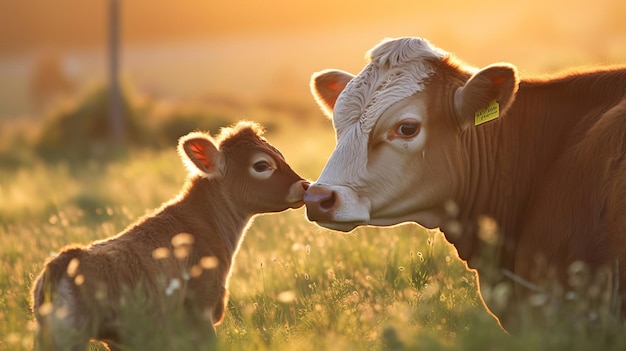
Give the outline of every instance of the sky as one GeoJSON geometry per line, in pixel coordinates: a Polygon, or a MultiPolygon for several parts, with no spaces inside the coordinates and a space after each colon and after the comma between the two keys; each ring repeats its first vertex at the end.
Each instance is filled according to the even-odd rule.
{"type": "MultiPolygon", "coordinates": [[[[553,72],[567,67],[626,63],[626,3],[622,0],[602,0],[581,2],[532,0],[512,2],[490,0],[476,1],[444,1],[396,0],[381,1],[335,0],[238,0],[220,1],[198,0],[119,0],[121,12],[121,61],[123,78],[137,89],[164,98],[193,99],[212,94],[219,94],[258,98],[270,96],[287,100],[312,101],[308,89],[310,74],[325,68],[338,68],[357,73],[365,63],[364,53],[386,37],[413,36],[425,37],[435,45],[456,55],[472,66],[482,66],[495,62],[506,61],[515,64],[524,75],[553,72]]],[[[72,94],[86,86],[106,80],[107,54],[107,20],[109,0],[0,0],[0,82],[0,119],[38,115],[33,96],[33,71],[45,58],[54,57],[64,78],[72,85],[72,94]]]]}

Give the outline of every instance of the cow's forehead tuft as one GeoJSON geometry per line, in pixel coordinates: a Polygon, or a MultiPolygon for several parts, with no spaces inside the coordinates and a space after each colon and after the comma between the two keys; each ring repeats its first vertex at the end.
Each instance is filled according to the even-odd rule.
{"type": "Polygon", "coordinates": [[[386,39],[368,51],[366,57],[370,63],[391,68],[418,60],[439,59],[446,55],[446,53],[430,44],[426,39],[420,38],[406,37],[408,38],[386,39]]]}
{"type": "Polygon", "coordinates": [[[369,51],[367,57],[370,62],[363,69],[346,87],[340,96],[335,107],[334,114],[335,127],[339,130],[357,122],[364,133],[369,134],[381,114],[393,104],[424,89],[425,81],[434,73],[433,60],[442,60],[447,54],[435,48],[423,38],[401,38],[399,39],[387,39],[369,51]]]}

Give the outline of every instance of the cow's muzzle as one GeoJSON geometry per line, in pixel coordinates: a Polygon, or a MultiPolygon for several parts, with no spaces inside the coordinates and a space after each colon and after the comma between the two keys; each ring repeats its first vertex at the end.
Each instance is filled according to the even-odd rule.
{"type": "Polygon", "coordinates": [[[334,209],[337,204],[337,196],[334,190],[324,187],[315,185],[311,185],[304,195],[304,199],[306,206],[308,219],[312,221],[332,221],[332,216],[334,209]]]}

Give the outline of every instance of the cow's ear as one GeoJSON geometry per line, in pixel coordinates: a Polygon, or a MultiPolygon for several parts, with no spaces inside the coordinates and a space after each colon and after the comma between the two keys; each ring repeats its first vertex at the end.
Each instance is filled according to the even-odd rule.
{"type": "Polygon", "coordinates": [[[180,139],[178,146],[178,150],[183,162],[187,167],[190,173],[199,175],[205,178],[212,178],[221,175],[224,163],[222,154],[216,145],[214,141],[208,134],[199,132],[194,132],[188,134],[180,139]]]}
{"type": "Polygon", "coordinates": [[[339,95],[348,83],[355,76],[347,72],[339,70],[325,70],[313,74],[310,83],[313,96],[324,112],[328,117],[332,118],[334,106],[339,95]]]}
{"type": "Polygon", "coordinates": [[[467,81],[465,85],[457,89],[454,98],[454,106],[462,128],[466,128],[473,124],[477,125],[482,123],[499,117],[504,114],[511,105],[514,100],[518,87],[519,81],[517,75],[517,69],[512,65],[503,63],[488,66],[478,71],[467,81]]]}

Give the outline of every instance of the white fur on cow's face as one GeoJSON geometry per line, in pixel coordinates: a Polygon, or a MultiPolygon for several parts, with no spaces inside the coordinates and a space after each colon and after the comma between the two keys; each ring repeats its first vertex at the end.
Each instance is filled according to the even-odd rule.
{"type": "Polygon", "coordinates": [[[362,151],[367,149],[368,140],[367,135],[363,134],[357,123],[338,137],[338,144],[317,181],[315,186],[322,186],[336,194],[337,206],[333,207],[331,222],[317,222],[326,227],[338,230],[348,231],[360,224],[368,223],[370,206],[368,198],[360,195],[360,189],[367,187],[365,172],[367,165],[367,154],[362,151]]]}
{"type": "Polygon", "coordinates": [[[428,142],[433,132],[429,129],[426,106],[421,92],[413,96],[400,101],[389,108],[379,119],[377,124],[371,133],[368,146],[367,185],[365,192],[369,193],[370,203],[370,224],[384,225],[395,224],[409,220],[419,222],[427,226],[434,226],[430,219],[434,217],[428,210],[441,201],[440,197],[445,193],[448,177],[432,172],[433,158],[441,152],[431,148],[437,143],[428,142]]]}
{"type": "MultiPolygon", "coordinates": [[[[334,106],[333,120],[337,136],[337,146],[317,181],[312,187],[311,193],[316,192],[331,191],[334,195],[335,202],[332,208],[323,210],[328,218],[313,218],[321,225],[334,229],[348,231],[361,224],[388,225],[410,220],[418,221],[429,226],[428,214],[411,215],[417,206],[427,205],[432,193],[427,190],[418,192],[424,160],[426,142],[428,133],[422,93],[427,80],[435,71],[431,63],[444,57],[424,40],[411,38],[397,40],[385,41],[370,52],[371,61],[362,72],[351,80],[339,96],[334,106]],[[416,194],[407,198],[407,192],[416,194]]],[[[314,210],[309,213],[315,217],[314,210]]]]}
{"type": "Polygon", "coordinates": [[[429,227],[435,216],[427,210],[416,214],[414,209],[428,209],[440,200],[435,195],[445,193],[445,177],[441,177],[441,183],[434,179],[427,164],[427,154],[428,124],[426,118],[426,110],[422,94],[418,93],[396,103],[383,113],[367,139],[360,133],[343,133],[338,140],[338,145],[322,173],[315,186],[322,186],[335,192],[337,203],[332,213],[332,221],[318,221],[319,224],[332,229],[348,231],[359,225],[367,224],[378,225],[391,225],[406,221],[417,221],[429,227]],[[425,188],[424,183],[430,184],[425,188]]]}
{"type": "Polygon", "coordinates": [[[350,81],[339,96],[334,107],[333,120],[338,136],[346,129],[350,129],[357,120],[363,133],[369,134],[383,112],[387,110],[393,104],[418,92],[423,91],[425,82],[434,72],[431,61],[443,59],[443,54],[439,52],[424,39],[416,38],[403,38],[395,40],[386,40],[368,52],[368,57],[370,61],[359,74],[350,81]]]}

